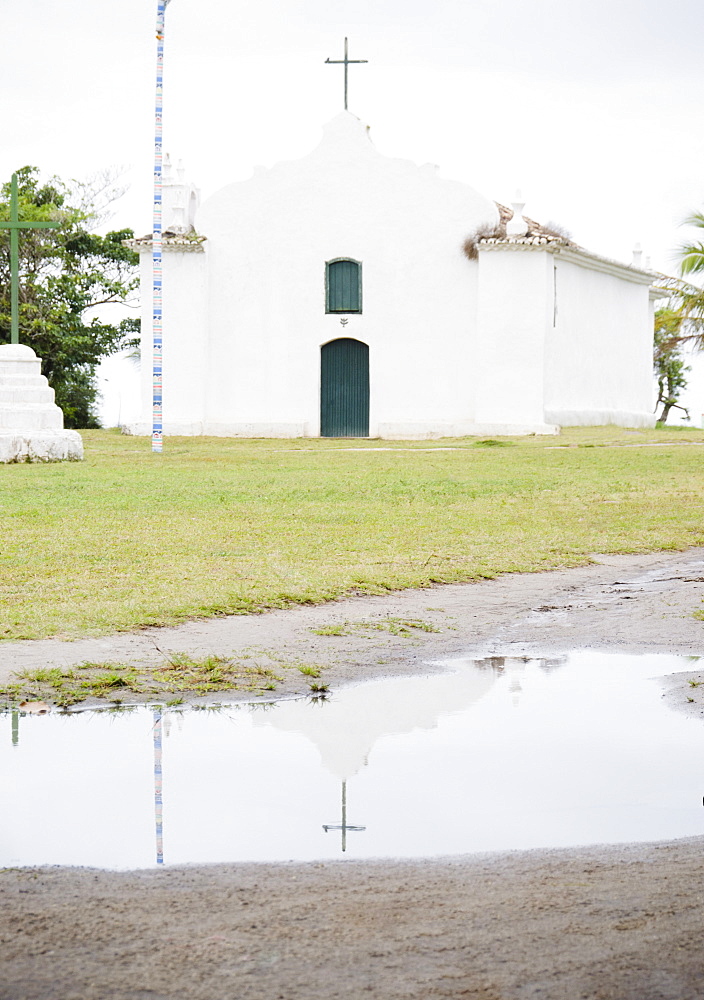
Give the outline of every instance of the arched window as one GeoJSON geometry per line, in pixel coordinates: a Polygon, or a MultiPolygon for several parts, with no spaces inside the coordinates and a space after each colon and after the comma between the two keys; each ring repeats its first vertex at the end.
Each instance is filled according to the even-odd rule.
{"type": "Polygon", "coordinates": [[[326,263],[326,313],[362,313],[362,263],[349,258],[331,260],[326,263]]]}

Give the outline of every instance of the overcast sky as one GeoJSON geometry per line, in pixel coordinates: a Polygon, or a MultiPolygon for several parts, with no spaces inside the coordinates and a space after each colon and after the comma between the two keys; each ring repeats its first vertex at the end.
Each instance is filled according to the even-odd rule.
{"type": "MultiPolygon", "coordinates": [[[[341,58],[345,34],[350,38],[350,57],[369,59],[369,65],[350,68],[350,110],[371,126],[372,139],[383,154],[440,164],[441,175],[463,180],[490,197],[506,203],[520,186],[531,217],[563,223],[581,245],[626,261],[638,240],[657,267],[673,270],[671,251],[681,236],[677,225],[690,209],[704,207],[704,129],[702,125],[704,6],[700,0],[443,0],[297,0],[172,0],[167,10],[164,145],[208,196],[228,181],[247,178],[255,165],[303,156],[319,142],[321,126],[342,108],[342,70],[325,64],[326,57],[341,58]]],[[[83,0],[1,0],[3,49],[0,71],[4,98],[0,177],[29,162],[59,176],[80,178],[109,165],[127,165],[130,191],[116,207],[115,225],[130,225],[140,233],[150,230],[156,0],[121,0],[112,4],[83,0]]]]}

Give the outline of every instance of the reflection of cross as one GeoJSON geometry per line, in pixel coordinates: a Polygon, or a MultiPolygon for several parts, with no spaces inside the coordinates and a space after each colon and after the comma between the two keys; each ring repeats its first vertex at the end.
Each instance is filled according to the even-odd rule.
{"type": "Polygon", "coordinates": [[[348,65],[354,63],[367,63],[369,60],[352,60],[348,59],[348,40],[345,36],[344,45],[344,60],[336,60],[326,59],[326,64],[344,64],[344,106],[345,110],[348,110],[348,65]]]}
{"type": "Polygon", "coordinates": [[[52,228],[59,228],[62,223],[56,222],[41,221],[31,222],[19,222],[18,199],[18,187],[17,174],[13,173],[11,183],[10,216],[9,221],[0,221],[0,228],[10,230],[10,259],[11,281],[11,343],[19,344],[19,246],[18,233],[19,229],[52,228]]]}
{"type": "Polygon", "coordinates": [[[331,824],[323,825],[323,829],[326,833],[330,830],[340,830],[342,834],[341,846],[344,853],[346,850],[346,835],[347,831],[365,831],[367,827],[361,826],[356,826],[347,824],[346,796],[346,781],[342,780],[342,824],[331,824]]]}

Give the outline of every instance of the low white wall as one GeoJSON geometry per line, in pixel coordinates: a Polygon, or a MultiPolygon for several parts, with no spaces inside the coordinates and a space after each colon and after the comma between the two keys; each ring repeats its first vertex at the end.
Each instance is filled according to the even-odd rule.
{"type": "Polygon", "coordinates": [[[653,426],[652,397],[652,323],[648,284],[636,276],[631,281],[623,274],[606,273],[556,255],[547,255],[550,263],[553,304],[552,319],[547,328],[545,359],[545,418],[566,425],[583,425],[613,423],[625,426],[653,426]]]}

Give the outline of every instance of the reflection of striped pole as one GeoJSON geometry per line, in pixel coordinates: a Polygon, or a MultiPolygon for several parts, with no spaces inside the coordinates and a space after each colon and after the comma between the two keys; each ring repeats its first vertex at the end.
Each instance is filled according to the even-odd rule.
{"type": "Polygon", "coordinates": [[[157,19],[157,55],[156,78],[154,187],[152,253],[153,287],[153,390],[152,451],[161,453],[163,446],[162,364],[162,222],[162,128],[163,106],[163,70],[165,10],[170,0],[158,0],[157,19]]]}
{"type": "Polygon", "coordinates": [[[154,710],[153,738],[154,754],[154,790],[155,812],[156,846],[156,864],[163,864],[163,810],[162,787],[162,716],[160,710],[154,710]]]}

